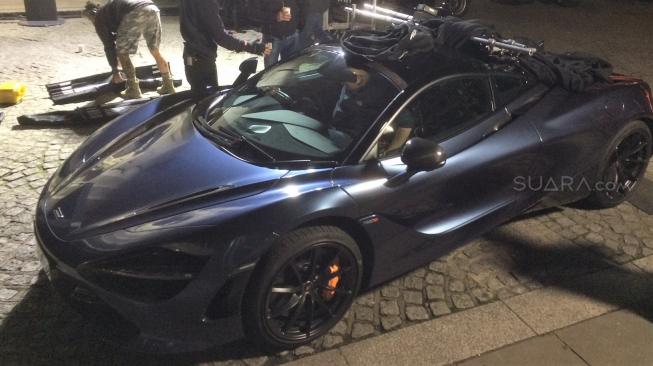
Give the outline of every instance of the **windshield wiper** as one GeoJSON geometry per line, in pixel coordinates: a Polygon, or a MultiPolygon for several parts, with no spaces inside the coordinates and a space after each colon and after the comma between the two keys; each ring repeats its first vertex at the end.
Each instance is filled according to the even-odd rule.
{"type": "Polygon", "coordinates": [[[203,134],[208,135],[220,143],[225,145],[230,146],[235,142],[232,136],[224,134],[212,129],[204,117],[199,116],[194,119],[194,123],[200,130],[203,134]]]}
{"type": "Polygon", "coordinates": [[[223,126],[219,126],[217,132],[229,136],[233,139],[233,144],[240,142],[240,143],[244,143],[260,153],[262,155],[266,157],[269,161],[274,162],[277,160],[274,157],[261,148],[256,144],[243,135],[231,130],[230,130],[223,126]]]}
{"type": "Polygon", "coordinates": [[[312,168],[316,169],[325,168],[331,168],[337,166],[338,162],[336,161],[325,161],[303,160],[278,160],[274,162],[274,167],[278,168],[287,169],[307,169],[312,168]]]}
{"type": "Polygon", "coordinates": [[[196,120],[200,125],[202,131],[210,136],[220,140],[224,144],[226,148],[232,148],[236,145],[241,144],[245,144],[269,160],[269,162],[274,164],[275,167],[280,167],[290,169],[302,168],[307,168],[311,167],[316,168],[334,167],[339,163],[336,161],[331,161],[327,160],[323,161],[317,161],[305,159],[293,160],[278,160],[257,145],[246,137],[230,129],[220,125],[217,129],[211,128],[207,121],[202,117],[197,117],[196,120]]]}
{"type": "Polygon", "coordinates": [[[275,158],[246,137],[222,126],[220,126],[215,130],[204,117],[198,116],[195,120],[199,125],[199,126],[204,133],[209,135],[227,148],[231,149],[237,145],[244,144],[248,146],[271,162],[276,162],[275,158]]]}

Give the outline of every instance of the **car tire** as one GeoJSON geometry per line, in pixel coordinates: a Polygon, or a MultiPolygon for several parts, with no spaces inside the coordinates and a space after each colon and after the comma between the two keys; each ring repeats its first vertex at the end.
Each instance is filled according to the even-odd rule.
{"type": "Polygon", "coordinates": [[[341,229],[331,226],[312,226],[298,229],[283,237],[273,249],[261,259],[250,281],[243,300],[243,323],[246,336],[260,347],[269,351],[275,351],[294,348],[312,341],[328,332],[344,315],[349,308],[361,285],[363,269],[362,255],[354,239],[341,229]]]}
{"type": "Polygon", "coordinates": [[[589,206],[597,209],[614,207],[625,201],[636,187],[638,182],[644,176],[651,155],[652,143],[651,131],[643,121],[636,120],[628,123],[615,137],[606,152],[599,169],[599,175],[595,183],[594,189],[586,201],[589,206]]]}

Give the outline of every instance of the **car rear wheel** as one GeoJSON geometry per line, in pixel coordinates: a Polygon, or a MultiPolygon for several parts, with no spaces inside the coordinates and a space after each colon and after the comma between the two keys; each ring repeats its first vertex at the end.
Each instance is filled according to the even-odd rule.
{"type": "Polygon", "coordinates": [[[597,208],[608,208],[616,206],[625,201],[636,187],[638,182],[646,171],[651,154],[652,144],[651,132],[645,123],[641,121],[632,121],[621,130],[608,150],[606,157],[600,169],[601,174],[593,192],[588,198],[588,203],[597,208]]]}
{"type": "Polygon", "coordinates": [[[359,248],[351,237],[339,228],[330,226],[316,226],[298,229],[287,236],[263,259],[253,275],[244,298],[243,309],[243,320],[245,331],[249,339],[266,349],[274,351],[296,347],[310,342],[328,332],[343,316],[350,306],[360,287],[362,275],[362,258],[359,248]]]}

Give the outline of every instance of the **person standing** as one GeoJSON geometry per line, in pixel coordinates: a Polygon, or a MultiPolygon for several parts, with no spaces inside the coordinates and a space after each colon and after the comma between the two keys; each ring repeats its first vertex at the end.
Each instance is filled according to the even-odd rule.
{"type": "Polygon", "coordinates": [[[135,73],[135,69],[128,55],[136,53],[141,33],[144,37],[149,50],[155,60],[163,80],[163,86],[157,90],[161,95],[175,92],[174,86],[168,63],[159,50],[161,39],[161,29],[160,12],[157,6],[150,0],[109,0],[106,4],[102,5],[89,1],[82,12],[83,16],[87,18],[94,24],[96,32],[103,43],[107,60],[112,70],[112,83],[120,83],[124,80],[118,68],[118,61],[122,67],[127,79],[125,91],[122,96],[126,99],[134,99],[141,98],[142,94],[135,73]]]}
{"type": "Polygon", "coordinates": [[[324,15],[330,6],[330,0],[304,0],[302,13],[304,18],[304,24],[300,34],[300,47],[303,48],[310,46],[314,42],[324,43],[329,42],[333,39],[324,29],[324,15]]]}
{"type": "Polygon", "coordinates": [[[219,6],[216,0],[180,0],[180,28],[184,44],[183,54],[185,67],[186,78],[190,85],[194,98],[199,99],[209,94],[209,87],[218,87],[216,60],[218,45],[237,52],[245,51],[250,53],[266,55],[270,53],[271,45],[264,45],[259,42],[250,43],[236,38],[226,33],[223,22],[219,14],[219,6]]]}
{"type": "Polygon", "coordinates": [[[284,60],[299,50],[299,41],[298,26],[301,18],[300,9],[295,0],[262,0],[263,18],[263,23],[262,30],[264,42],[268,42],[272,44],[272,49],[269,55],[264,58],[264,62],[266,68],[274,64],[280,60],[284,60]]]}

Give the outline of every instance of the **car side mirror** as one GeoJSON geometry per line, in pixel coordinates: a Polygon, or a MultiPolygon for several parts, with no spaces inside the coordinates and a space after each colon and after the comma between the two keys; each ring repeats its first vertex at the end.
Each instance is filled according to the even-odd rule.
{"type": "Polygon", "coordinates": [[[239,86],[246,82],[249,77],[256,72],[258,65],[258,61],[257,57],[253,57],[245,60],[240,64],[239,69],[241,73],[234,82],[233,85],[235,87],[239,86]]]}
{"type": "Polygon", "coordinates": [[[438,144],[432,141],[418,137],[414,137],[407,141],[403,148],[401,158],[402,162],[407,165],[407,171],[429,171],[440,167],[444,165],[446,161],[446,155],[442,147],[438,144]]]}

